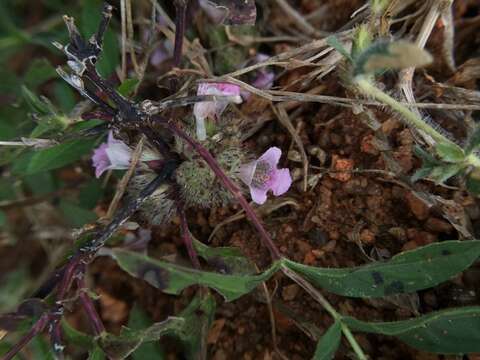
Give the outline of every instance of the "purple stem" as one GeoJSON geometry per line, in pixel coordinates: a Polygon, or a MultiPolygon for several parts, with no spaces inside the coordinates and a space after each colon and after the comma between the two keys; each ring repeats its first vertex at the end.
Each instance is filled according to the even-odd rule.
{"type": "Polygon", "coordinates": [[[159,116],[154,116],[153,120],[157,121],[163,125],[173,133],[187,142],[207,163],[215,174],[223,184],[232,194],[240,204],[260,234],[264,244],[269,250],[273,259],[276,260],[282,257],[278,249],[272,240],[270,236],[263,226],[260,220],[235,183],[223,172],[218,163],[208,150],[194,140],[174,123],[166,120],[159,116]]]}
{"type": "Polygon", "coordinates": [[[105,327],[98,313],[92,300],[88,294],[83,290],[87,288],[84,278],[82,278],[77,280],[77,284],[79,292],[79,297],[84,310],[91,322],[92,329],[95,335],[99,335],[105,331],[105,327]]]}
{"type": "Polygon", "coordinates": [[[183,45],[183,40],[185,31],[186,13],[188,4],[188,0],[174,0],[176,10],[175,25],[176,25],[175,32],[175,38],[173,60],[173,67],[177,67],[180,65],[182,53],[183,45]]]}
{"type": "Polygon", "coordinates": [[[2,358],[1,360],[10,360],[14,358],[22,349],[25,345],[29,343],[35,336],[43,331],[48,323],[50,319],[50,313],[44,313],[31,328],[28,333],[23,336],[18,343],[13,346],[2,358]]]}
{"type": "Polygon", "coordinates": [[[196,252],[193,246],[192,238],[189,230],[185,212],[183,204],[177,201],[177,212],[180,217],[181,225],[181,232],[184,244],[185,244],[190,259],[193,265],[196,269],[200,269],[200,263],[196,252]]]}

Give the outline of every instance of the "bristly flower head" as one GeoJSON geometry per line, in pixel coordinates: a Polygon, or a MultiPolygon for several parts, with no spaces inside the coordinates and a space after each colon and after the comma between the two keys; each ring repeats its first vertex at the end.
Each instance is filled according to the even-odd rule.
{"type": "Polygon", "coordinates": [[[280,149],[276,147],[271,147],[259,158],[247,164],[241,166],[240,169],[239,177],[250,189],[251,196],[253,201],[258,204],[264,204],[267,198],[267,193],[270,189],[276,197],[285,193],[290,188],[292,181],[289,169],[285,168],[279,169],[277,166],[282,153],[280,149]]]}
{"type": "MultiPolygon", "coordinates": [[[[99,147],[95,149],[92,158],[93,165],[95,168],[95,174],[98,179],[105,171],[112,169],[115,170],[125,170],[129,168],[132,155],[132,149],[122,141],[114,138],[111,130],[108,135],[108,139],[106,143],[102,143],[99,147]]],[[[145,148],[141,155],[140,160],[146,162],[154,161],[160,159],[160,156],[149,148],[145,148]]]]}
{"type": "Polygon", "coordinates": [[[98,179],[105,171],[112,169],[129,169],[132,151],[123,141],[115,139],[111,130],[108,135],[108,139],[106,143],[102,143],[96,150],[95,148],[92,158],[93,165],[95,168],[95,174],[98,179]]]}
{"type": "Polygon", "coordinates": [[[230,102],[236,103],[238,104],[242,102],[239,86],[226,83],[203,83],[198,86],[197,95],[208,95],[228,97],[224,99],[218,99],[214,101],[204,101],[196,103],[193,111],[196,121],[196,130],[198,139],[202,141],[206,139],[206,134],[205,119],[210,118],[214,120],[217,120],[230,102]]]}

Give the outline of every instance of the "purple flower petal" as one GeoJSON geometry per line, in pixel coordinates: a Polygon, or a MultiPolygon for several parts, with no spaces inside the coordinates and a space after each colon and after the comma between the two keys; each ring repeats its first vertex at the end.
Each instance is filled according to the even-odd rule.
{"type": "Polygon", "coordinates": [[[286,191],[287,192],[290,187],[292,183],[292,179],[288,168],[284,168],[282,169],[278,169],[275,173],[275,179],[273,183],[271,185],[271,191],[272,189],[274,195],[277,196],[283,195],[286,191]]]}
{"type": "Polygon", "coordinates": [[[95,167],[95,174],[98,179],[104,171],[106,171],[110,163],[106,150],[108,146],[107,143],[102,143],[98,148],[94,150],[94,153],[92,157],[93,166],[95,167]]]}
{"type": "Polygon", "coordinates": [[[241,103],[242,99],[240,95],[240,88],[236,85],[225,83],[202,83],[198,86],[197,95],[231,96],[233,99],[218,100],[212,101],[204,101],[195,103],[193,111],[197,125],[197,136],[199,140],[206,140],[206,133],[204,121],[207,118],[218,119],[221,115],[229,103],[230,102],[241,103]]]}
{"type": "Polygon", "coordinates": [[[240,166],[238,177],[248,186],[250,186],[257,166],[257,161],[253,161],[249,163],[244,165],[240,166]]]}
{"type": "Polygon", "coordinates": [[[94,151],[92,158],[93,165],[95,168],[95,174],[98,179],[106,170],[113,169],[128,169],[130,163],[131,153],[131,149],[123,142],[114,138],[112,133],[110,130],[108,137],[107,143],[103,143],[96,149],[94,151]]]}
{"type": "Polygon", "coordinates": [[[267,198],[267,189],[262,189],[255,187],[250,187],[250,191],[251,195],[253,201],[258,204],[261,205],[265,203],[267,198]]]}
{"type": "Polygon", "coordinates": [[[277,147],[270,147],[258,160],[259,162],[262,161],[267,163],[272,169],[276,168],[281,156],[281,150],[277,147]]]}
{"type": "Polygon", "coordinates": [[[266,200],[268,191],[271,190],[275,196],[281,195],[288,191],[292,183],[292,179],[288,168],[277,169],[277,166],[281,156],[281,150],[276,147],[271,147],[257,160],[241,166],[239,170],[238,177],[249,187],[252,199],[256,204],[263,204],[266,200]]]}

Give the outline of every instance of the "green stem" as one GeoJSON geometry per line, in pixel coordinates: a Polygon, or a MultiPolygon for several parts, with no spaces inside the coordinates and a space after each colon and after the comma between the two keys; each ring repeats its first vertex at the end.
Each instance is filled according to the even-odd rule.
{"type": "MultiPolygon", "coordinates": [[[[429,135],[437,143],[442,143],[454,146],[457,145],[423,120],[417,115],[405,106],[375,86],[369,79],[361,75],[354,79],[357,86],[365,95],[372,97],[381,102],[391,107],[395,111],[402,115],[407,121],[411,125],[429,135]]],[[[480,158],[474,154],[470,154],[465,159],[466,164],[476,167],[480,167],[480,158]]]]}
{"type": "Polygon", "coordinates": [[[363,351],[354,337],[351,331],[347,325],[340,320],[341,324],[341,328],[343,333],[345,337],[352,347],[352,348],[356,354],[359,360],[367,360],[367,358],[363,351]]]}
{"type": "Polygon", "coordinates": [[[437,143],[444,143],[453,144],[453,142],[439,132],[424,121],[409,109],[375,86],[365,76],[357,76],[355,81],[359,89],[363,91],[367,95],[375,98],[375,99],[388,105],[394,110],[402,115],[406,120],[417,128],[423,131],[432,137],[437,143]]]}
{"type": "Polygon", "coordinates": [[[305,279],[294,271],[289,268],[284,264],[282,264],[282,272],[299,285],[313,297],[316,301],[320,303],[323,307],[335,320],[340,322],[342,331],[345,337],[350,344],[352,348],[356,354],[359,360],[367,360],[367,357],[354,337],[347,325],[343,323],[341,314],[337,312],[334,308],[322,294],[305,279]]]}

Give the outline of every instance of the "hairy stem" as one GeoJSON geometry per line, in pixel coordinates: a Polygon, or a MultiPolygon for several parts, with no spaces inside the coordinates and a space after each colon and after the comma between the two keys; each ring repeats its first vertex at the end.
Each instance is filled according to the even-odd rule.
{"type": "MultiPolygon", "coordinates": [[[[438,143],[443,143],[455,146],[456,144],[438,131],[405,106],[373,85],[372,82],[363,76],[358,76],[355,80],[356,84],[361,91],[368,96],[372,96],[377,100],[389,106],[405,118],[409,124],[410,124],[429,135],[438,143]]],[[[480,159],[476,154],[471,154],[465,158],[466,163],[480,168],[480,159]]]]}

